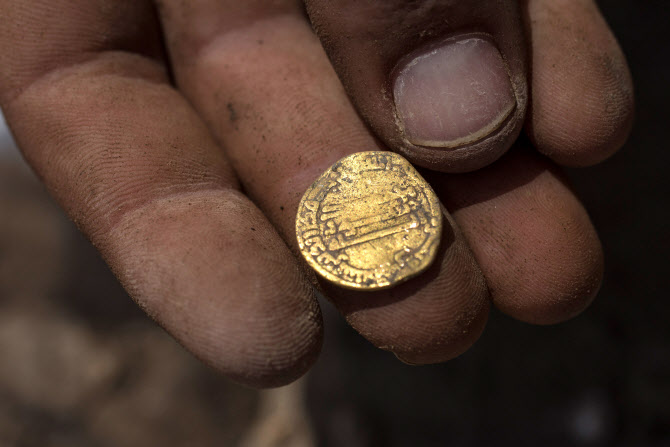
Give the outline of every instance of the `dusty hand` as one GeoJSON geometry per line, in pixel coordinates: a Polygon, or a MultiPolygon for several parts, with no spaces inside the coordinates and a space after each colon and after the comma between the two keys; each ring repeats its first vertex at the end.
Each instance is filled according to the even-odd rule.
{"type": "Polygon", "coordinates": [[[350,153],[383,146],[401,153],[419,165],[450,173],[480,170],[458,175],[435,172],[428,176],[450,214],[438,260],[428,272],[392,290],[358,294],[323,285],[327,294],[355,328],[371,342],[414,364],[444,361],[466,350],[483,331],[490,303],[516,318],[533,323],[553,323],[572,317],[586,307],[598,289],[602,273],[601,246],[584,210],[545,155],[558,164],[580,166],[599,162],[615,151],[626,137],[632,115],[632,90],[625,60],[592,0],[458,1],[309,0],[307,8],[324,47],[296,1],[224,0],[160,1],[158,6],[135,0],[0,0],[0,104],[26,157],[52,193],[99,250],[136,302],[198,357],[239,381],[260,386],[286,383],[304,373],[318,354],[322,333],[320,313],[307,274],[290,250],[295,248],[294,219],[299,198],[316,177],[338,159],[350,153]],[[522,143],[505,155],[524,125],[537,151],[522,143]]]}

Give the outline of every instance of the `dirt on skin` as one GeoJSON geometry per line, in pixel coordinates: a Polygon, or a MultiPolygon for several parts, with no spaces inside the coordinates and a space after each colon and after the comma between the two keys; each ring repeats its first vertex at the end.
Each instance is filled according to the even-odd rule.
{"type": "Polygon", "coordinates": [[[256,447],[280,445],[312,446],[313,442],[301,405],[302,383],[276,391],[263,392],[239,386],[220,376],[194,358],[139,310],[118,284],[95,251],[60,211],[21,160],[2,156],[0,162],[0,365],[0,445],[45,447],[58,446],[82,447],[246,445],[256,447]]]}

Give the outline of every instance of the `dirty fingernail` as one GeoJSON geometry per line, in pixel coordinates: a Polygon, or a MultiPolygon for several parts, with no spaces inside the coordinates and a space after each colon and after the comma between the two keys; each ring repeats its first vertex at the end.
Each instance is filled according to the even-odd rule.
{"type": "Polygon", "coordinates": [[[453,37],[407,57],[399,64],[394,83],[394,98],[399,124],[407,140],[413,144],[421,146],[452,148],[474,143],[485,138],[500,127],[516,106],[516,100],[506,65],[498,49],[486,36],[477,34],[453,37]]]}

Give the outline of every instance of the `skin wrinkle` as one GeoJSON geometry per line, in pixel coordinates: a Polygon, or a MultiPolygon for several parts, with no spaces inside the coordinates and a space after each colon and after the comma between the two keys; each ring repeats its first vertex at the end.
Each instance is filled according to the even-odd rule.
{"type": "MultiPolygon", "coordinates": [[[[42,88],[46,91],[58,92],[59,83],[69,76],[89,77],[117,76],[124,79],[142,81],[158,85],[167,83],[165,68],[155,61],[139,55],[122,51],[112,50],[89,54],[81,60],[71,64],[59,66],[41,73],[37,76],[28,80],[15,95],[5,95],[5,89],[0,89],[0,96],[6,114],[11,112],[12,106],[24,92],[32,87],[42,88]]],[[[74,82],[66,92],[76,92],[78,87],[74,82]]]]}
{"type": "Polygon", "coordinates": [[[220,29],[226,29],[228,34],[234,34],[242,31],[258,22],[272,20],[278,16],[295,17],[301,10],[301,0],[275,0],[271,2],[264,0],[246,0],[242,2],[222,2],[218,5],[214,5],[207,0],[198,0],[180,3],[172,0],[156,0],[162,22],[198,23],[186,29],[172,28],[168,36],[168,44],[173,58],[186,62],[198,60],[201,56],[201,52],[208,51],[210,46],[221,36],[220,29]],[[199,14],[200,9],[208,7],[213,10],[208,14],[199,14]],[[190,48],[188,52],[179,52],[179,48],[190,48]]]}
{"type": "Polygon", "coordinates": [[[159,27],[152,9],[152,2],[147,0],[117,1],[105,7],[106,1],[75,0],[70,5],[67,17],[64,21],[59,2],[40,2],[36,5],[29,1],[6,1],[2,3],[3,17],[0,32],[0,66],[7,68],[0,71],[0,101],[7,105],[26,88],[49,73],[71,66],[82,64],[102,53],[109,51],[137,54],[160,62],[163,58],[162,46],[158,35],[159,27]],[[49,40],[43,36],[53,36],[49,40]],[[16,59],[15,54],[22,54],[16,59]]]}
{"type": "MultiPolygon", "coordinates": [[[[235,103],[241,119],[251,121],[236,123],[236,130],[243,126],[259,132],[256,145],[267,147],[270,143],[264,138],[273,138],[273,144],[277,144],[275,135],[267,135],[272,131],[271,120],[276,119],[264,112],[265,104],[254,104],[255,97],[275,97],[276,108],[287,115],[281,122],[291,128],[291,133],[296,138],[284,143],[296,146],[301,155],[297,162],[306,169],[298,175],[314,178],[332,162],[320,160],[318,166],[314,162],[318,158],[313,153],[321,154],[316,148],[315,140],[322,145],[341,140],[352,142],[361,141],[360,147],[369,146],[373,141],[363,127],[351,129],[351,126],[342,126],[343,118],[332,120],[332,113],[326,108],[334,102],[339,106],[343,105],[340,95],[331,95],[329,89],[309,87],[320,77],[322,71],[330,68],[321,61],[309,55],[309,62],[279,68],[278,72],[274,71],[277,78],[304,79],[304,82],[296,82],[286,86],[285,95],[276,95],[272,86],[257,85],[252,97],[245,91],[237,92],[235,103]],[[340,138],[333,138],[332,125],[344,134],[340,138]]],[[[271,55],[255,43],[257,39],[243,39],[234,32],[225,34],[208,45],[208,49],[201,52],[198,66],[192,66],[197,72],[182,75],[196,78],[199,72],[214,70],[225,72],[223,84],[217,79],[210,84],[198,85],[192,96],[205,97],[205,92],[213,89],[220,96],[229,96],[222,89],[233,90],[233,86],[245,84],[251,73],[263,70],[264,65],[275,66],[283,59],[300,60],[305,56],[296,52],[291,44],[283,48],[274,48],[271,55]],[[221,64],[220,54],[227,54],[226,60],[240,60],[239,65],[221,64]],[[268,64],[258,64],[259,58],[265,60],[268,64]],[[241,72],[233,71],[239,68],[244,68],[241,72]]],[[[246,187],[253,195],[256,178],[267,178],[262,173],[247,169],[244,164],[236,160],[243,159],[246,152],[230,150],[230,157],[244,175],[246,187]]],[[[283,41],[285,36],[269,30],[270,23],[256,21],[246,32],[262,36],[267,41],[283,41]]],[[[205,114],[216,118],[207,120],[217,135],[229,133],[232,129],[228,121],[219,119],[219,110],[205,114]]],[[[279,23],[285,22],[287,27],[293,28],[301,22],[289,17],[279,18],[272,22],[280,29],[279,23]]],[[[295,182],[295,177],[279,177],[278,181],[295,182]]],[[[332,163],[338,159],[337,154],[345,152],[333,150],[332,163]]],[[[257,198],[262,200],[262,194],[256,193],[257,198]]],[[[309,182],[299,182],[304,185],[305,189],[309,182]]],[[[318,83],[328,85],[327,81],[318,83]]],[[[196,102],[199,108],[204,107],[196,102]]]]}
{"type": "MultiPolygon", "coordinates": [[[[96,222],[102,226],[95,228],[83,228],[92,238],[97,233],[105,233],[126,212],[160,195],[168,195],[181,190],[216,189],[224,185],[236,186],[234,175],[229,171],[212,171],[217,157],[207,157],[197,161],[197,151],[181,157],[179,167],[172,165],[173,154],[165,154],[161,162],[164,178],[156,170],[156,159],[144,157],[145,150],[132,151],[132,147],[155,144],[150,135],[128,141],[129,128],[135,124],[114,128],[108,126],[113,120],[99,121],[88,118],[110,107],[125,109],[142,107],[146,114],[161,114],[158,104],[173,101],[167,97],[172,94],[171,88],[152,82],[146,83],[143,78],[127,78],[108,71],[117,69],[116,60],[107,66],[105,57],[80,67],[71,67],[32,85],[7,109],[9,118],[35,103],[60,103],[63,90],[69,93],[70,103],[66,108],[79,111],[80,104],[90,108],[90,114],[74,116],[63,134],[62,117],[54,118],[45,107],[38,118],[43,127],[56,131],[41,144],[33,145],[23,140],[21,128],[17,129],[17,135],[22,146],[40,148],[40,153],[26,153],[31,164],[41,171],[41,160],[47,159],[51,170],[58,169],[62,174],[53,176],[51,181],[58,182],[53,187],[67,195],[59,197],[61,203],[78,222],[96,222]],[[68,153],[60,148],[76,147],[84,144],[91,148],[73,165],[68,153]],[[138,103],[133,91],[142,91],[145,95],[153,90],[154,99],[149,107],[149,102],[138,103]],[[103,84],[117,86],[128,92],[123,98],[99,86],[103,84]],[[93,187],[84,189],[70,187],[72,183],[90,183],[93,187]],[[138,176],[138,171],[142,171],[143,158],[148,176],[138,176]],[[112,168],[121,174],[113,178],[106,176],[112,168]],[[72,190],[81,192],[79,196],[70,196],[72,190]],[[89,98],[97,98],[91,107],[89,98]],[[93,132],[96,127],[103,130],[93,132]]],[[[178,145],[183,137],[166,133],[166,138],[175,138],[167,145],[178,145]]],[[[131,115],[116,110],[115,114],[125,121],[131,115]]],[[[113,54],[112,58],[124,56],[113,54]]]]}

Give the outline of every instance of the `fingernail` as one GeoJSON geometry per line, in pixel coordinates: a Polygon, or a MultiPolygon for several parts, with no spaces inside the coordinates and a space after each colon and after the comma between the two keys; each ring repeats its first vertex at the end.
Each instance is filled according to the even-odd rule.
{"type": "Polygon", "coordinates": [[[452,148],[476,142],[491,134],[501,126],[516,107],[516,100],[505,62],[493,42],[484,36],[471,34],[451,38],[409,56],[400,63],[394,83],[394,99],[400,126],[407,140],[413,144],[423,146],[452,148]]]}

